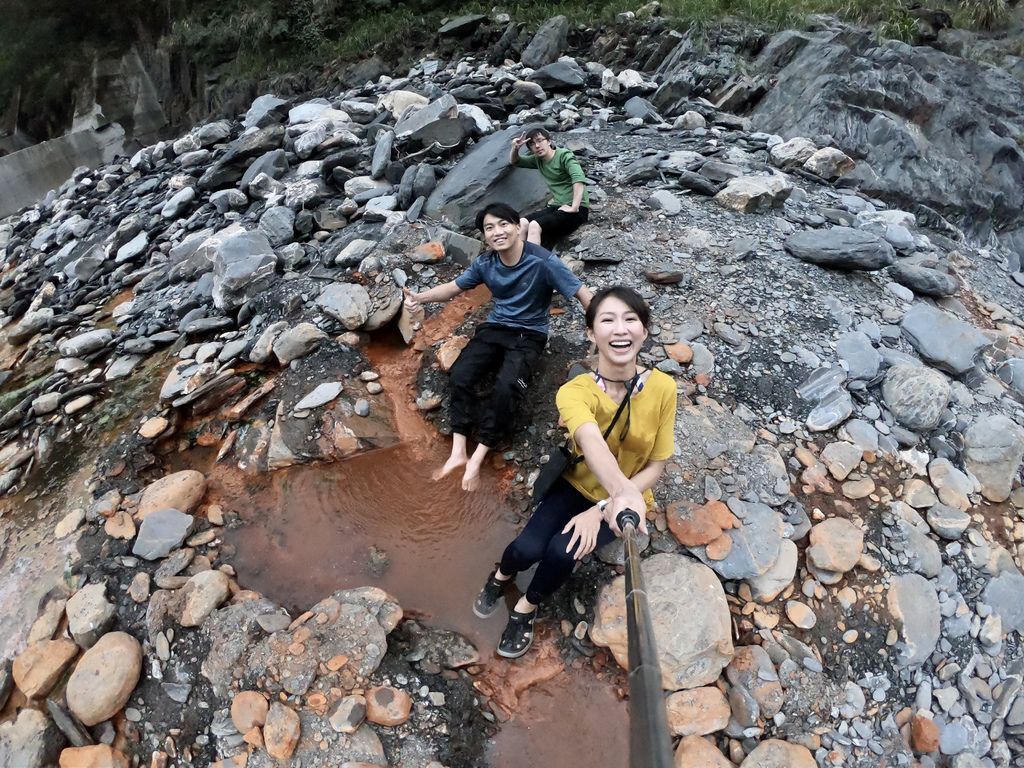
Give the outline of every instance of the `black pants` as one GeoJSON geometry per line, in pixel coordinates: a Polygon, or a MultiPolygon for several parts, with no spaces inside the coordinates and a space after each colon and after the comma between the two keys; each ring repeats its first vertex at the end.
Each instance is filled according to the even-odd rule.
{"type": "MultiPolygon", "coordinates": [[[[499,569],[503,574],[512,576],[540,562],[526,593],[527,601],[537,605],[567,581],[575,565],[574,554],[565,552],[573,533],[562,533],[563,529],[573,517],[594,505],[565,480],[560,477],[540,503],[524,529],[503,553],[499,569]]],[[[614,539],[615,535],[606,522],[602,521],[597,540],[598,548],[614,539]]]]}
{"type": "Polygon", "coordinates": [[[581,206],[577,212],[573,213],[561,211],[555,206],[548,206],[542,209],[529,213],[524,217],[528,220],[537,222],[541,227],[542,247],[549,250],[560,240],[570,234],[589,220],[589,207],[581,206]]]}
{"type": "Polygon", "coordinates": [[[450,371],[451,396],[450,401],[450,419],[453,431],[468,436],[476,425],[477,439],[484,445],[492,447],[511,430],[517,408],[526,392],[534,368],[548,338],[541,332],[488,323],[479,326],[474,336],[463,350],[450,371]],[[482,377],[493,371],[497,372],[492,394],[478,409],[477,386],[482,377]]]}

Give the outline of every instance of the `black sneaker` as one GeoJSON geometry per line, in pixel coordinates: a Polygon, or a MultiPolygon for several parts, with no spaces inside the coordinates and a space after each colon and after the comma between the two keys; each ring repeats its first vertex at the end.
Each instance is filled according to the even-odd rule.
{"type": "Polygon", "coordinates": [[[496,570],[489,575],[489,576],[484,586],[476,598],[473,605],[473,611],[476,616],[480,618],[487,618],[494,613],[502,597],[505,586],[512,580],[501,581],[496,578],[496,570]]]}
{"type": "Polygon", "coordinates": [[[527,613],[523,613],[512,610],[498,645],[497,650],[498,655],[505,658],[514,659],[522,656],[531,648],[534,638],[534,622],[536,615],[536,610],[527,613]]]}

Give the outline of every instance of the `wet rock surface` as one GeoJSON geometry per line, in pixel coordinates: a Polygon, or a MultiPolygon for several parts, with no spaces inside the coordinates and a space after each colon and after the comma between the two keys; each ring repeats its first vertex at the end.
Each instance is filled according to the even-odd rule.
{"type": "MultiPolygon", "coordinates": [[[[560,257],[592,287],[627,282],[652,304],[654,323],[640,362],[675,377],[680,402],[675,453],[657,490],[644,560],[681,762],[728,766],[1016,765],[1024,748],[1022,612],[1024,300],[1013,231],[1019,222],[1019,83],[934,50],[873,41],[838,25],[753,39],[725,26],[702,44],[652,18],[595,34],[556,18],[537,30],[483,16],[451,21],[439,35],[502,45],[496,64],[474,53],[423,59],[405,71],[306,100],[260,96],[242,120],[222,119],[98,169],[82,169],[40,204],[1,221],[0,463],[3,599],[18,600],[20,623],[0,638],[9,662],[0,666],[0,764],[40,765],[89,760],[169,764],[478,766],[486,763],[486,740],[529,688],[569,667],[622,688],[626,656],[620,549],[589,558],[538,620],[552,632],[548,655],[504,669],[506,688],[486,676],[496,662],[459,632],[438,629],[379,588],[328,590],[298,607],[249,590],[228,539],[244,522],[211,497],[210,473],[223,463],[255,475],[341,460],[400,443],[404,409],[446,431],[447,371],[487,309],[473,304],[442,334],[401,307],[401,288],[424,289],[452,279],[481,248],[471,221],[483,200],[501,199],[527,210],[545,202],[539,175],[507,166],[510,138],[541,123],[581,157],[594,206],[589,223],[557,248],[560,257]],[[369,333],[387,336],[395,325],[419,357],[410,383],[374,369],[369,333]],[[913,115],[943,148],[928,169],[901,154],[913,115]],[[976,127],[977,147],[935,131],[953,117],[976,127]],[[956,66],[975,74],[962,99],[943,96],[956,66]],[[974,173],[978,154],[1000,168],[983,183],[974,173]],[[1000,134],[978,121],[995,106],[1007,128],[1000,134]],[[891,94],[885,110],[860,102],[880,88],[891,94]],[[737,62],[757,50],[752,77],[736,75],[737,62]],[[866,109],[869,121],[844,119],[849,108],[866,109]]],[[[586,349],[576,308],[558,302],[547,354],[517,435],[495,455],[502,493],[522,512],[540,461],[557,432],[551,394],[586,349]]],[[[396,563],[371,550],[363,582],[396,563]]]]}

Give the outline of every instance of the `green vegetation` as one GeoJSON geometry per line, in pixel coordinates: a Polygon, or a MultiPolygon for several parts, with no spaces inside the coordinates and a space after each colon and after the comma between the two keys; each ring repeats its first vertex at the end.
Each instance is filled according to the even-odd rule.
{"type": "MultiPolygon", "coordinates": [[[[434,33],[444,18],[469,13],[493,13],[493,4],[482,0],[152,0],[0,0],[0,104],[7,104],[21,88],[21,127],[40,139],[62,131],[71,120],[73,91],[88,75],[96,56],[118,56],[137,42],[164,39],[187,61],[206,66],[221,65],[228,76],[251,78],[363,58],[375,53],[390,59],[434,44],[434,33]]],[[[907,0],[662,0],[662,13],[677,29],[696,24],[708,28],[728,18],[752,23],[767,31],[801,25],[810,13],[830,13],[849,21],[876,26],[881,37],[913,41],[916,22],[907,10],[907,0]]],[[[616,13],[641,6],[642,0],[521,0],[498,6],[514,20],[534,25],[558,13],[576,22],[596,25],[613,23],[616,13]]],[[[958,26],[989,30],[1005,24],[1009,17],[1008,0],[963,0],[953,11],[958,26]]]]}

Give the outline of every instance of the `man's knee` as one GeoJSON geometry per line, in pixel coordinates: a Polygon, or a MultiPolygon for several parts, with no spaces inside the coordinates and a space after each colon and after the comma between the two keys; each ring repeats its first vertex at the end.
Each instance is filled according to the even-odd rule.
{"type": "Polygon", "coordinates": [[[528,225],[528,241],[539,243],[542,235],[542,226],[536,221],[530,221],[528,225]]]}

